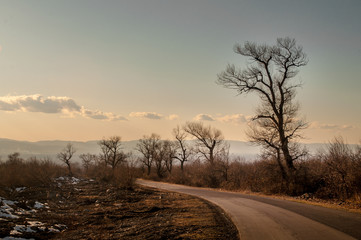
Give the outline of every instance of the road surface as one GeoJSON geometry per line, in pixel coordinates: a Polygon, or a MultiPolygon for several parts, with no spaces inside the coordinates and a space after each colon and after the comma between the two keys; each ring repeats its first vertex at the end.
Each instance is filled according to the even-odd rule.
{"type": "Polygon", "coordinates": [[[357,239],[361,239],[361,214],[332,209],[283,200],[230,192],[224,192],[208,189],[191,187],[187,186],[142,180],[137,180],[137,183],[147,186],[196,196],[207,200],[219,206],[229,215],[239,231],[241,240],[248,239],[256,240],[261,239],[275,239],[279,240],[286,239],[328,240],[357,239]]]}

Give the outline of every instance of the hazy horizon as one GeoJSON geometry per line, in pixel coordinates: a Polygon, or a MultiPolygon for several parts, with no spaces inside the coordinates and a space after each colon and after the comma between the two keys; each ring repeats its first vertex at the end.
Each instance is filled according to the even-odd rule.
{"type": "Polygon", "coordinates": [[[302,46],[310,61],[294,79],[303,81],[303,87],[298,90],[297,99],[301,106],[299,115],[311,124],[303,134],[305,143],[327,143],[337,136],[341,136],[350,144],[361,143],[361,112],[358,105],[361,101],[359,69],[361,61],[360,1],[300,1],[272,0],[264,2],[248,0],[238,1],[165,1],[161,0],[87,1],[4,1],[0,3],[0,77],[2,84],[0,91],[0,123],[2,127],[0,138],[32,142],[58,139],[64,141],[82,141],[97,140],[115,135],[121,136],[124,141],[135,140],[155,132],[165,139],[172,139],[172,128],[190,121],[197,120],[221,130],[228,140],[247,141],[245,133],[250,119],[259,103],[257,96],[251,95],[237,96],[236,92],[223,88],[215,83],[217,76],[229,63],[244,68],[248,60],[232,52],[234,44],[249,41],[273,45],[278,37],[292,37],[302,46]]]}

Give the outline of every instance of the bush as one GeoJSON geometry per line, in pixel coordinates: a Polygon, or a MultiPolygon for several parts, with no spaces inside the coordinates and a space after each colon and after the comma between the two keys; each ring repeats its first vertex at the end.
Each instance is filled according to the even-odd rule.
{"type": "Polygon", "coordinates": [[[14,154],[9,156],[9,158],[6,162],[0,163],[0,187],[10,188],[23,187],[37,186],[42,185],[50,185],[53,178],[63,175],[67,170],[63,167],[58,165],[48,159],[43,159],[31,158],[26,161],[20,158],[18,154],[16,155],[14,154]]]}

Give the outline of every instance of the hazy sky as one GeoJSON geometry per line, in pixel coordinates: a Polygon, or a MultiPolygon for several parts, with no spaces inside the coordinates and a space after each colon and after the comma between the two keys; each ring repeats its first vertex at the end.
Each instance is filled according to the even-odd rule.
{"type": "Polygon", "coordinates": [[[230,63],[245,67],[247,60],[233,52],[233,44],[247,41],[274,44],[277,37],[294,37],[310,58],[308,65],[302,68],[296,78],[304,82],[303,88],[298,91],[298,100],[302,106],[301,114],[311,125],[305,133],[305,142],[328,142],[335,136],[342,136],[350,143],[358,143],[361,139],[361,76],[361,0],[318,0],[314,1],[284,0],[228,0],[224,1],[200,0],[186,0],[72,1],[28,1],[0,0],[0,138],[35,141],[55,139],[66,140],[93,140],[118,134],[125,140],[140,139],[144,134],[158,133],[164,138],[171,138],[172,128],[191,120],[197,119],[222,130],[227,139],[247,140],[244,133],[248,117],[253,115],[258,99],[254,95],[238,96],[235,91],[223,88],[215,83],[218,74],[230,63]]]}

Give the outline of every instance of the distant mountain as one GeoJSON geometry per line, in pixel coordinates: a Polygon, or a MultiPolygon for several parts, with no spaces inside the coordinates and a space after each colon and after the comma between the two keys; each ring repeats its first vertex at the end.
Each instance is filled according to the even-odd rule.
{"type": "MultiPolygon", "coordinates": [[[[18,152],[22,158],[37,157],[41,158],[48,157],[54,160],[56,159],[56,154],[60,152],[66,145],[69,141],[40,141],[36,142],[20,141],[0,138],[0,156],[2,160],[6,160],[8,155],[13,153],[18,152]]],[[[243,157],[248,160],[254,160],[260,153],[262,148],[253,145],[248,142],[240,141],[228,141],[230,145],[230,155],[243,157]]],[[[85,142],[75,141],[71,141],[72,145],[77,149],[74,160],[79,160],[79,155],[83,153],[100,154],[100,148],[97,141],[89,141],[85,142]]],[[[320,149],[325,148],[327,144],[317,143],[310,144],[302,144],[307,147],[311,153],[316,153],[320,149]]],[[[135,148],[138,141],[134,140],[132,141],[123,141],[122,143],[124,152],[134,151],[135,148]]]]}
{"type": "MultiPolygon", "coordinates": [[[[32,157],[36,157],[43,158],[48,157],[51,159],[55,160],[58,153],[70,142],[71,142],[76,150],[75,157],[74,155],[75,160],[80,160],[78,156],[83,153],[100,154],[100,148],[97,141],[90,141],[84,142],[76,141],[62,141],[58,140],[52,141],[40,141],[36,142],[20,141],[5,139],[0,139],[0,156],[2,160],[5,160],[9,154],[16,152],[20,153],[21,157],[26,159],[32,157]]],[[[126,142],[122,142],[125,151],[130,151],[135,148],[137,141],[128,141],[126,142]]]]}

